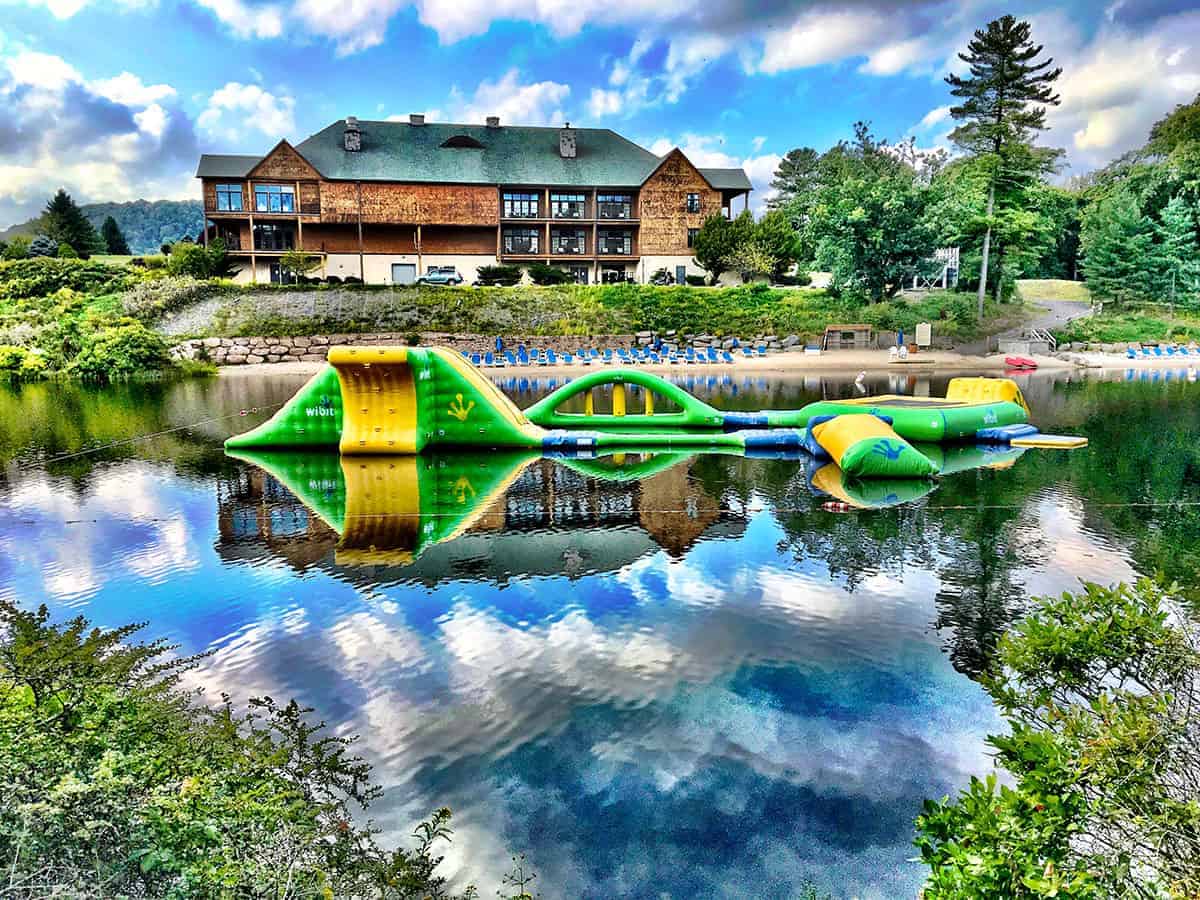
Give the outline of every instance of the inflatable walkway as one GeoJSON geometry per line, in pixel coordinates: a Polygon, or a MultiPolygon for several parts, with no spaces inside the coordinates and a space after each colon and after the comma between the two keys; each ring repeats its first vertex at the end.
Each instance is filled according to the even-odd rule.
{"type": "Polygon", "coordinates": [[[940,463],[911,444],[979,439],[1014,445],[1038,437],[1017,384],[1007,379],[953,378],[944,399],[888,396],[813,403],[799,410],[772,410],[750,413],[720,411],[662,378],[643,371],[616,369],[585,374],[521,412],[490,380],[458,354],[444,348],[333,347],[326,366],[267,422],[226,442],[229,450],[337,448],[343,455],[417,455],[429,448],[493,448],[567,454],[625,449],[722,450],[750,455],[789,453],[804,449],[837,463],[843,472],[854,477],[925,477],[938,473],[940,463]],[[601,411],[598,397],[609,406],[601,411]]]}

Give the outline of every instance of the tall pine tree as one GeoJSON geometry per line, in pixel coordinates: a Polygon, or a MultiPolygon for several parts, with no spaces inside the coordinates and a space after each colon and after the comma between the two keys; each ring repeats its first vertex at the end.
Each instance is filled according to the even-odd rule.
{"type": "Polygon", "coordinates": [[[101,236],[108,254],[122,256],[131,254],[126,238],[115,219],[110,215],[105,218],[101,228],[101,236]]]}
{"type": "Polygon", "coordinates": [[[1158,292],[1173,301],[1178,297],[1182,302],[1195,303],[1200,292],[1200,248],[1197,243],[1197,226],[1194,208],[1180,195],[1171,199],[1162,211],[1160,224],[1156,228],[1159,243],[1157,256],[1158,270],[1158,292]]]}
{"type": "Polygon", "coordinates": [[[56,194],[48,203],[43,216],[43,224],[47,235],[59,243],[71,246],[81,258],[86,258],[104,246],[95,229],[65,190],[60,188],[56,194]]]}
{"type": "Polygon", "coordinates": [[[1030,25],[1007,14],[977,31],[960,58],[970,66],[969,76],[947,75],[952,94],[962,101],[950,111],[958,125],[949,137],[963,150],[985,161],[990,172],[978,300],[978,316],[983,315],[997,191],[1027,182],[1030,174],[1051,169],[1059,153],[1033,147],[1033,138],[1045,128],[1045,106],[1060,103],[1051,86],[1063,70],[1051,67],[1052,59],[1037,61],[1044,47],[1032,43],[1030,25]]]}
{"type": "Polygon", "coordinates": [[[1136,198],[1127,192],[1120,192],[1096,204],[1086,217],[1082,235],[1083,263],[1088,285],[1093,295],[1102,300],[1114,300],[1120,305],[1132,300],[1144,300],[1152,295],[1156,281],[1153,262],[1156,258],[1155,225],[1141,211],[1136,198]]]}

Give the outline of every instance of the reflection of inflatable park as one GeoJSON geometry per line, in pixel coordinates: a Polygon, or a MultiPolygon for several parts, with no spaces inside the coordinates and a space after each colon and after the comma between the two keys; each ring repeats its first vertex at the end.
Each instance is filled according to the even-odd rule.
{"type": "MultiPolygon", "coordinates": [[[[691,476],[692,465],[704,454],[697,452],[620,452],[582,457],[546,456],[535,451],[437,452],[404,456],[342,456],[334,453],[237,451],[230,454],[261,474],[226,492],[221,502],[223,556],[249,555],[251,545],[303,567],[323,562],[331,552],[336,566],[405,566],[405,577],[438,581],[448,577],[486,575],[493,559],[503,560],[493,575],[567,573],[617,568],[659,548],[680,556],[704,535],[745,526],[691,476]]],[[[879,509],[917,501],[937,488],[933,479],[852,477],[831,462],[821,463],[802,450],[774,457],[794,460],[813,496],[855,509],[879,509]]],[[[920,450],[934,455],[943,474],[1010,467],[1025,450],[982,445],[920,446],[920,450]]],[[[732,458],[741,454],[716,451],[732,458]]]]}
{"type": "Polygon", "coordinates": [[[939,473],[938,461],[914,447],[912,441],[938,444],[969,440],[1012,446],[1078,446],[1085,440],[1041,435],[1028,422],[1029,411],[1017,385],[1009,379],[953,378],[944,398],[889,396],[818,402],[797,410],[769,410],[752,413],[720,411],[660,377],[642,371],[621,369],[589,373],[569,383],[522,411],[462,356],[441,348],[331,348],[328,365],[268,422],[245,434],[228,439],[226,446],[233,450],[337,447],[342,455],[414,456],[431,447],[487,448],[579,454],[642,449],[698,450],[772,454],[805,448],[818,458],[830,458],[850,477],[927,477],[939,473]],[[640,399],[641,410],[630,409],[633,398],[640,399]]]}
{"type": "Polygon", "coordinates": [[[331,557],[339,567],[404,565],[404,578],[434,582],[456,576],[508,578],[511,574],[576,574],[618,568],[660,548],[680,556],[704,535],[734,536],[745,525],[689,475],[690,453],[628,454],[586,459],[549,458],[537,453],[429,453],[416,457],[358,457],[306,452],[276,453],[238,452],[233,457],[254,464],[238,471],[223,483],[218,495],[220,551],[228,559],[281,558],[301,569],[323,564],[331,557]]]}

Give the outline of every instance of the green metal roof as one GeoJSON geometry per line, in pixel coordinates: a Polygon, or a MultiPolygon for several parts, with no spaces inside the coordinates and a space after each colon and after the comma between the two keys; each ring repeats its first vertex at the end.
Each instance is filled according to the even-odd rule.
{"type": "Polygon", "coordinates": [[[714,189],[727,190],[744,190],[748,191],[752,189],[752,183],[742,168],[699,168],[700,172],[714,189]]]}
{"type": "Polygon", "coordinates": [[[208,154],[203,154],[200,159],[196,177],[213,177],[244,178],[261,160],[262,156],[208,154]]]}
{"type": "MultiPolygon", "coordinates": [[[[338,120],[295,146],[297,151],[327,179],[427,183],[534,185],[593,187],[638,187],[664,159],[608,129],[576,128],[576,157],[564,160],[559,151],[559,127],[499,126],[432,123],[415,126],[403,121],[359,121],[361,151],[346,151],[343,146],[344,120],[338,120]],[[443,147],[448,138],[466,136],[481,144],[483,149],[443,147]]],[[[262,157],[204,155],[201,159],[197,177],[244,177],[262,157]]],[[[741,169],[700,169],[715,188],[727,190],[750,190],[749,180],[741,169]]]]}

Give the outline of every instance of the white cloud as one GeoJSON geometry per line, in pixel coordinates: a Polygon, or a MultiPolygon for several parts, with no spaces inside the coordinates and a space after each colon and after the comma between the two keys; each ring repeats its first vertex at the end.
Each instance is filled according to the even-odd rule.
{"type": "Polygon", "coordinates": [[[294,16],[314,34],[324,36],[335,41],[339,53],[346,54],[360,51],[383,43],[388,22],[398,10],[411,5],[405,0],[358,0],[348,3],[325,0],[297,0],[292,11],[294,16]]]}
{"type": "Polygon", "coordinates": [[[62,57],[16,47],[6,57],[0,51],[0,107],[6,111],[0,126],[0,222],[17,222],[33,214],[58,187],[65,187],[78,201],[129,200],[145,197],[177,198],[194,195],[192,179],[197,150],[192,126],[185,113],[173,102],[177,93],[169,84],[148,85],[128,71],[110,78],[90,80],[62,57]]]}
{"type": "Polygon", "coordinates": [[[146,85],[138,76],[126,71],[113,78],[90,82],[91,89],[96,93],[116,103],[129,106],[144,107],[175,96],[177,91],[168,84],[146,85]]]}
{"type": "Polygon", "coordinates": [[[615,115],[621,112],[623,108],[621,91],[598,88],[593,88],[588,101],[588,111],[593,118],[599,118],[609,115],[615,115]]]}
{"type": "MultiPolygon", "coordinates": [[[[212,12],[218,20],[231,29],[235,35],[245,38],[277,38],[284,34],[284,11],[279,5],[251,6],[240,0],[195,0],[198,4],[212,12]]],[[[336,8],[344,12],[347,4],[337,4],[336,8]]]]}
{"type": "Polygon", "coordinates": [[[205,109],[197,119],[197,125],[210,136],[236,142],[249,131],[256,131],[273,140],[293,133],[296,127],[294,118],[295,100],[287,95],[274,95],[256,84],[229,82],[211,95],[205,109]]]}
{"type": "Polygon", "coordinates": [[[753,148],[756,152],[760,150],[766,141],[767,140],[765,136],[757,136],[753,138],[752,143],[753,148]]]}
{"type": "Polygon", "coordinates": [[[923,116],[916,128],[922,130],[927,130],[944,121],[950,117],[951,107],[948,105],[944,106],[940,106],[931,110],[923,116]]]}
{"type": "Polygon", "coordinates": [[[488,116],[499,116],[502,123],[533,125],[563,124],[567,117],[562,106],[571,92],[569,85],[552,81],[544,81],[526,84],[521,83],[519,69],[512,68],[496,81],[483,80],[468,99],[456,86],[450,91],[449,114],[452,119],[466,123],[483,123],[488,116]]]}
{"type": "MultiPolygon", "coordinates": [[[[62,20],[70,19],[86,7],[98,0],[8,0],[8,2],[16,2],[27,6],[44,8],[56,18],[62,20]]],[[[155,0],[116,0],[116,5],[128,9],[145,8],[154,5],[155,0]]]]}
{"type": "Polygon", "coordinates": [[[771,73],[832,63],[844,58],[868,54],[892,32],[891,24],[873,11],[848,11],[803,13],[789,28],[769,32],[764,40],[762,56],[754,67],[760,72],[771,73]]]}
{"type": "Polygon", "coordinates": [[[1200,90],[1200,54],[1185,48],[1200,46],[1200,12],[1189,12],[1159,21],[1140,35],[1118,24],[1106,25],[1088,42],[1068,29],[1058,31],[1065,37],[1054,50],[1055,62],[1065,70],[1056,85],[1062,101],[1059,107],[1050,107],[1047,114],[1048,132],[1043,142],[1066,149],[1071,168],[1080,172],[1102,165],[1117,156],[1144,143],[1152,124],[1180,103],[1190,102],[1200,90]]]}

